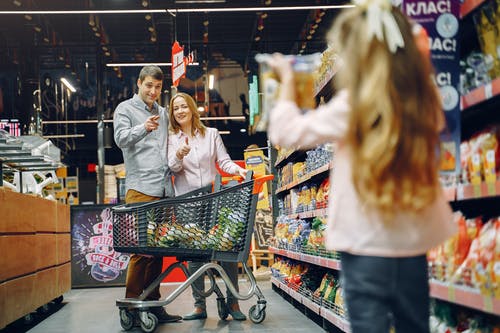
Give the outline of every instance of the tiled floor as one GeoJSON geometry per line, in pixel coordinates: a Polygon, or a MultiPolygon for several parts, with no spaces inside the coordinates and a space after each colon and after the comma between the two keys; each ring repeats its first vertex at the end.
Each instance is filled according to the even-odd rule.
{"type": "MultiPolygon", "coordinates": [[[[113,288],[75,289],[66,294],[64,298],[64,306],[32,328],[26,332],[33,333],[66,333],[123,332],[119,320],[118,310],[115,305],[115,299],[123,297],[124,288],[113,288]]],[[[220,320],[218,316],[215,295],[208,297],[208,316],[207,320],[182,321],[175,323],[161,324],[155,332],[173,332],[177,333],[190,332],[279,332],[324,332],[324,330],[285,300],[273,290],[269,281],[258,281],[267,301],[266,318],[261,324],[255,324],[248,320],[240,322],[229,319],[225,321],[220,320]]],[[[193,304],[190,287],[165,308],[169,313],[182,315],[191,312],[193,304]]],[[[241,310],[247,315],[250,307],[256,303],[257,297],[244,301],[240,301],[241,310]]],[[[162,295],[167,295],[178,285],[166,284],[161,287],[162,295]]],[[[240,287],[243,292],[247,289],[249,284],[245,281],[240,281],[240,287]]],[[[129,332],[141,332],[140,328],[134,328],[129,332]]]]}

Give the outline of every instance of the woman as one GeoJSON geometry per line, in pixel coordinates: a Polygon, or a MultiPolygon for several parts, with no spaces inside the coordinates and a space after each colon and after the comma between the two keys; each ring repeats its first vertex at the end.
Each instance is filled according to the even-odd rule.
{"type": "MultiPolygon", "coordinates": [[[[205,127],[201,122],[196,103],[191,96],[184,93],[178,93],[171,98],[169,110],[170,126],[170,133],[168,141],[168,165],[174,176],[174,189],[177,196],[210,184],[217,175],[216,162],[224,172],[245,177],[247,170],[240,167],[231,160],[225,148],[217,129],[205,127]]],[[[203,319],[207,318],[205,297],[198,295],[193,289],[193,296],[195,300],[195,310],[182,318],[185,320],[203,319]]],[[[246,320],[246,316],[240,311],[238,301],[227,289],[227,303],[230,315],[236,320],[246,320]]],[[[222,262],[221,265],[228,275],[238,292],[238,270],[237,263],[222,262]]],[[[188,267],[191,274],[198,270],[204,263],[200,262],[189,262],[188,267]]],[[[193,283],[199,290],[204,291],[204,278],[200,278],[193,283]]]]}

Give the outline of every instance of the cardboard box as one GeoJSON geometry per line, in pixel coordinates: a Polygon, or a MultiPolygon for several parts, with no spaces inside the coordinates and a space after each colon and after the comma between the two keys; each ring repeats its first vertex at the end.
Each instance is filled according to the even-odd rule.
{"type": "Polygon", "coordinates": [[[43,198],[37,197],[33,197],[26,203],[32,205],[33,215],[29,218],[34,219],[34,225],[37,232],[56,232],[56,218],[57,214],[56,209],[56,202],[52,200],[48,200],[43,198]]]}
{"type": "Polygon", "coordinates": [[[65,232],[69,233],[71,228],[70,225],[70,206],[66,204],[59,202],[57,202],[56,207],[57,217],[56,228],[56,232],[61,233],[61,232],[65,232]]]}
{"type": "Polygon", "coordinates": [[[37,251],[36,253],[37,257],[37,266],[38,270],[40,270],[48,267],[55,266],[57,262],[57,241],[55,233],[46,233],[48,234],[40,233],[36,233],[37,251]]]}
{"type": "Polygon", "coordinates": [[[70,234],[56,234],[56,244],[57,242],[56,251],[56,257],[57,255],[56,264],[58,265],[66,263],[71,261],[71,238],[70,234]]]}
{"type": "Polygon", "coordinates": [[[35,232],[34,215],[35,209],[31,204],[30,195],[14,192],[0,187],[0,204],[2,217],[0,220],[0,233],[17,233],[21,232],[26,233],[31,233],[35,232]]]}
{"type": "Polygon", "coordinates": [[[3,288],[4,297],[1,298],[4,300],[3,311],[0,312],[0,322],[8,324],[30,313],[35,310],[32,303],[35,295],[35,289],[36,273],[35,273],[5,282],[3,288]]]}
{"type": "Polygon", "coordinates": [[[4,316],[5,310],[5,297],[6,299],[5,292],[5,283],[0,283],[0,330],[4,328],[8,323],[5,320],[5,314],[4,316]]]}
{"type": "Polygon", "coordinates": [[[71,263],[67,263],[57,267],[57,278],[58,290],[56,298],[57,297],[58,297],[69,291],[71,288],[71,263]]]}
{"type": "Polygon", "coordinates": [[[16,277],[36,272],[37,268],[37,261],[32,255],[36,249],[37,243],[36,234],[24,235],[4,235],[0,236],[0,282],[16,277]]]}
{"type": "Polygon", "coordinates": [[[35,296],[32,300],[32,308],[36,309],[58,297],[58,282],[57,267],[54,267],[43,270],[36,272],[35,289],[35,296]]]}

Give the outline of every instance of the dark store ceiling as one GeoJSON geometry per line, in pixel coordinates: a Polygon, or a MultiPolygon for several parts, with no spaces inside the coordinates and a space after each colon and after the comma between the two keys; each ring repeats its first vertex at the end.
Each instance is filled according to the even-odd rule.
{"type": "Polygon", "coordinates": [[[0,11],[35,11],[86,10],[92,11],[113,10],[142,10],[142,13],[52,14],[0,14],[0,65],[36,63],[31,67],[46,69],[66,68],[78,72],[85,63],[94,66],[98,60],[103,64],[129,62],[170,62],[172,42],[177,39],[186,51],[194,51],[196,60],[201,68],[205,62],[209,67],[240,66],[245,70],[255,71],[254,55],[259,52],[306,53],[320,52],[325,49],[324,35],[339,10],[327,7],[345,4],[349,1],[317,0],[304,1],[262,0],[255,1],[235,0],[215,0],[195,1],[175,0],[73,0],[69,1],[53,0],[1,0],[0,11]],[[299,10],[272,10],[283,6],[310,7],[299,10]],[[212,12],[214,8],[238,8],[246,9],[212,12]],[[194,9],[204,9],[195,13],[194,9]]]}

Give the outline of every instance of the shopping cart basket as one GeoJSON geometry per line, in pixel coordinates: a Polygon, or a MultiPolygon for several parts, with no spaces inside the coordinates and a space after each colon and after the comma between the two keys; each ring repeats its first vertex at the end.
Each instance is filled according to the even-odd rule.
{"type": "Polygon", "coordinates": [[[218,272],[224,282],[236,299],[245,300],[257,295],[257,304],[252,306],[249,311],[249,318],[255,323],[261,323],[265,318],[266,302],[247,263],[252,234],[258,195],[264,183],[274,177],[270,175],[252,178],[252,172],[248,171],[246,179],[240,182],[232,181],[223,185],[219,175],[213,186],[208,186],[175,198],[168,198],[152,202],[121,205],[113,207],[113,233],[114,249],[120,252],[159,256],[176,256],[176,262],[167,267],[153,283],[137,298],[126,298],[117,300],[116,304],[120,310],[120,323],[124,330],[132,329],[134,322],[133,310],[139,310],[139,318],[141,327],[144,332],[154,332],[159,321],[149,308],[168,305],[198,278],[207,274],[212,285],[205,293],[193,288],[204,297],[216,292],[219,317],[223,320],[227,318],[229,312],[223,295],[215,282],[214,272],[218,272]],[[164,300],[146,301],[146,297],[174,268],[180,268],[188,279],[181,284],[164,300]],[[207,261],[241,262],[251,285],[246,295],[238,293],[220,264],[207,261]],[[187,260],[208,262],[190,276],[183,262],[187,260]]]}

